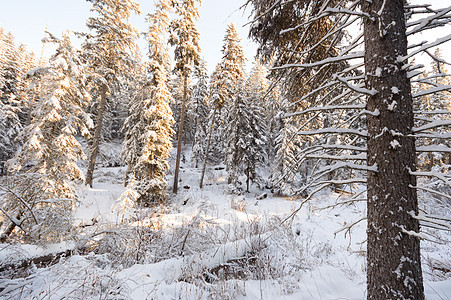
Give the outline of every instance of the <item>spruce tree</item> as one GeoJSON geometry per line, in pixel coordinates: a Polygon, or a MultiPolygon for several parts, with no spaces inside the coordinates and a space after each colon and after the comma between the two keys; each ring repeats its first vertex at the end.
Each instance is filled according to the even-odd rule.
{"type": "Polygon", "coordinates": [[[139,195],[136,200],[143,205],[147,205],[164,201],[166,184],[165,175],[169,168],[168,160],[172,146],[171,137],[174,133],[172,127],[174,122],[169,103],[172,99],[168,86],[169,76],[168,72],[170,61],[165,39],[166,34],[169,24],[170,3],[166,0],[161,0],[156,5],[156,12],[148,16],[149,29],[146,35],[149,46],[149,62],[145,64],[144,73],[139,83],[138,90],[130,104],[129,116],[124,123],[125,137],[122,152],[122,156],[128,167],[127,172],[132,174],[131,186],[139,195]]]}
{"type": "Polygon", "coordinates": [[[193,93],[191,101],[192,103],[190,113],[193,117],[194,121],[194,136],[192,156],[191,159],[197,169],[205,154],[205,140],[207,135],[208,117],[209,110],[208,103],[208,77],[206,67],[206,63],[203,59],[200,64],[195,68],[194,77],[197,81],[193,89],[193,93]]]}
{"type": "Polygon", "coordinates": [[[130,56],[129,51],[134,51],[134,43],[137,36],[137,29],[128,22],[132,12],[139,13],[139,5],[131,0],[89,0],[93,6],[91,10],[99,16],[89,18],[86,24],[92,33],[86,33],[80,34],[86,38],[83,47],[85,59],[91,68],[90,73],[95,82],[95,87],[91,93],[96,94],[97,110],[94,133],[92,139],[91,150],[86,178],[86,184],[92,187],[93,175],[99,147],[107,98],[120,83],[121,77],[125,75],[130,68],[133,61],[130,56]]]}
{"type": "Polygon", "coordinates": [[[170,27],[170,44],[175,47],[175,60],[176,62],[175,71],[178,72],[183,80],[183,95],[178,132],[178,136],[176,162],[173,187],[173,193],[177,193],[178,187],[178,178],[180,165],[181,149],[185,109],[188,93],[188,82],[192,69],[192,65],[198,65],[200,58],[199,35],[195,23],[198,17],[198,9],[195,4],[201,0],[183,0],[179,1],[173,1],[176,12],[181,18],[172,21],[170,27]]]}
{"type": "Polygon", "coordinates": [[[14,43],[14,39],[11,33],[6,34],[2,28],[0,28],[0,175],[6,172],[5,166],[5,162],[9,159],[13,157],[19,145],[14,141],[27,121],[28,103],[26,96],[26,90],[24,76],[26,72],[35,66],[36,62],[32,53],[29,53],[23,45],[17,47],[14,43]]]}
{"type": "Polygon", "coordinates": [[[250,182],[251,180],[261,186],[261,179],[256,172],[258,167],[263,164],[267,156],[266,151],[266,144],[267,140],[266,125],[264,111],[263,98],[266,88],[264,79],[257,75],[261,74],[256,66],[251,73],[244,85],[241,91],[239,91],[228,112],[226,131],[226,164],[229,175],[228,180],[229,184],[237,185],[239,175],[244,174],[246,177],[246,191],[249,192],[250,182]]]}
{"type": "Polygon", "coordinates": [[[216,67],[210,81],[210,90],[211,108],[212,112],[208,137],[200,183],[200,187],[202,188],[213,131],[215,128],[217,131],[217,141],[216,146],[220,148],[220,151],[225,148],[224,128],[223,124],[228,114],[229,107],[237,94],[241,83],[245,79],[244,64],[246,60],[244,56],[240,38],[233,23],[227,27],[222,50],[223,57],[221,61],[216,67]],[[219,121],[215,120],[218,113],[220,116],[219,121]],[[215,125],[218,121],[218,126],[215,125]]]}
{"type": "MultiPolygon", "coordinates": [[[[8,162],[10,175],[7,189],[7,207],[8,215],[18,217],[20,223],[20,227],[29,237],[43,241],[57,241],[70,232],[72,224],[71,212],[76,203],[76,195],[73,185],[74,181],[83,180],[83,174],[75,162],[85,157],[81,147],[75,136],[78,132],[87,136],[89,132],[88,127],[93,124],[84,109],[90,97],[86,90],[86,81],[84,75],[84,67],[79,58],[79,54],[72,46],[67,31],[61,40],[49,35],[45,41],[58,44],[58,48],[50,60],[50,67],[40,68],[28,73],[31,83],[40,82],[36,101],[32,103],[31,123],[23,129],[19,137],[23,144],[16,156],[8,162]]],[[[2,239],[9,235],[17,224],[13,222],[3,233],[2,239]]]]}

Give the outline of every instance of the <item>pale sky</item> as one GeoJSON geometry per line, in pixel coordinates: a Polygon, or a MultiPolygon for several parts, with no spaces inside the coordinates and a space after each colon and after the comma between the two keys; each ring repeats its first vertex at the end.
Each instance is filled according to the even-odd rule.
{"type": "MultiPolygon", "coordinates": [[[[0,0],[2,3],[0,11],[0,26],[14,35],[16,39],[16,44],[23,43],[39,57],[41,53],[42,45],[41,40],[44,36],[44,30],[47,24],[50,32],[59,37],[64,30],[77,31],[87,31],[85,24],[87,18],[95,15],[90,12],[91,4],[83,0],[0,0]]],[[[209,71],[212,71],[221,58],[221,52],[226,26],[232,22],[236,24],[241,37],[245,55],[248,59],[247,68],[249,70],[256,52],[256,45],[247,39],[248,27],[242,27],[248,22],[249,10],[245,12],[239,10],[240,6],[244,4],[246,0],[203,0],[200,9],[200,18],[198,24],[200,35],[200,45],[202,49],[202,56],[206,59],[209,71]]],[[[154,0],[134,0],[141,5],[141,9],[143,13],[139,16],[134,16],[130,21],[141,31],[146,31],[147,26],[144,20],[145,15],[154,10],[154,0]]],[[[417,37],[412,43],[424,40],[432,41],[451,32],[450,25],[417,37]]],[[[450,5],[449,0],[413,0],[412,3],[430,3],[436,8],[450,5]]],[[[451,51],[446,51],[450,44],[446,44],[441,47],[446,60],[451,61],[451,51]]],[[[45,53],[48,58],[53,52],[47,44],[45,53]]],[[[140,42],[141,52],[146,55],[145,42],[140,42]]],[[[81,44],[73,38],[74,45],[81,44]]],[[[419,57],[417,62],[425,58],[419,57]]],[[[427,64],[426,60],[420,63],[427,64]]]]}
{"type": "MultiPolygon", "coordinates": [[[[96,15],[90,11],[92,4],[83,0],[1,0],[2,4],[0,11],[0,26],[14,35],[16,44],[23,43],[39,57],[41,53],[42,45],[41,40],[44,36],[44,31],[48,23],[48,31],[57,36],[61,36],[62,32],[66,30],[87,32],[85,24],[88,17],[96,15]]],[[[203,0],[199,11],[200,17],[198,23],[198,27],[200,34],[200,44],[203,56],[207,62],[209,71],[212,71],[221,58],[221,53],[226,27],[229,23],[234,22],[241,37],[245,55],[248,60],[248,68],[250,67],[256,52],[256,45],[247,39],[248,27],[242,27],[247,21],[249,11],[244,14],[238,9],[246,1],[242,0],[203,0]]],[[[130,22],[142,32],[147,30],[147,25],[144,20],[146,14],[154,11],[154,0],[135,0],[141,7],[142,14],[138,16],[133,16],[130,22]]],[[[139,42],[142,54],[146,54],[145,42],[139,42]]],[[[53,50],[46,44],[45,55],[49,57],[53,50]]],[[[75,41],[75,36],[73,41],[76,45],[80,43],[75,41]]]]}

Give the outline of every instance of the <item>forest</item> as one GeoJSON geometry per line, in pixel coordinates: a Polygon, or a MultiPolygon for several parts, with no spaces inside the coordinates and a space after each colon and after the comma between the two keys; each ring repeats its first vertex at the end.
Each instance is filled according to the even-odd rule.
{"type": "Polygon", "coordinates": [[[249,36],[240,38],[235,24],[230,23],[224,33],[220,62],[209,72],[199,42],[201,37],[197,25],[202,0],[155,0],[154,12],[142,12],[137,0],[86,0],[92,5],[85,32],[43,33],[43,45],[53,45],[55,51],[49,58],[36,55],[4,28],[0,29],[0,299],[280,299],[449,299],[451,295],[451,79],[445,55],[451,39],[451,6],[439,8],[403,0],[326,0],[244,0],[238,9],[248,16],[249,36]],[[255,57],[244,56],[243,43],[249,37],[259,46],[255,57]],[[133,15],[144,15],[148,31],[140,33],[131,21],[133,15]],[[137,38],[145,38],[146,48],[138,47],[137,38]]]}

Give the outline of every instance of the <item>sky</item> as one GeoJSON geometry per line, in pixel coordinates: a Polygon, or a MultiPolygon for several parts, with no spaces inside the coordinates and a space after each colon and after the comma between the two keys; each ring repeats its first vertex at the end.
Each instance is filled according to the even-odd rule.
{"type": "MultiPolygon", "coordinates": [[[[14,35],[16,44],[23,43],[39,57],[41,56],[42,46],[41,40],[44,36],[44,31],[47,26],[49,32],[57,36],[61,36],[62,32],[66,30],[84,32],[88,31],[85,25],[87,18],[94,15],[90,10],[92,4],[83,0],[1,0],[2,6],[0,13],[0,26],[14,35]]],[[[211,72],[220,60],[224,36],[227,25],[234,22],[241,37],[245,55],[248,60],[246,69],[249,70],[252,65],[257,48],[256,44],[247,39],[249,27],[242,27],[248,22],[249,10],[243,12],[239,8],[247,1],[243,0],[203,0],[199,11],[200,17],[198,23],[198,27],[200,34],[200,44],[203,56],[207,62],[207,69],[211,72]]],[[[135,0],[140,6],[143,13],[139,16],[133,16],[131,21],[141,32],[146,31],[147,26],[144,20],[146,14],[154,11],[154,0],[135,0]]],[[[427,40],[431,41],[451,31],[450,26],[445,29],[440,29],[417,37],[412,43],[427,40]]],[[[430,3],[435,7],[443,7],[447,5],[444,0],[412,0],[416,4],[425,2],[430,3]]],[[[451,62],[451,52],[446,50],[446,46],[442,46],[444,57],[451,62]]],[[[48,58],[54,50],[45,45],[44,54],[48,58]]],[[[142,39],[139,43],[142,53],[145,54],[145,43],[142,39]]],[[[426,64],[428,63],[420,57],[417,61],[426,64]]],[[[75,45],[80,44],[74,37],[73,41],[75,45]]]]}
{"type": "MultiPolygon", "coordinates": [[[[23,43],[39,57],[42,51],[42,45],[41,40],[44,36],[44,31],[47,26],[49,32],[59,37],[66,30],[82,32],[88,32],[85,23],[88,17],[96,15],[90,11],[91,3],[82,0],[1,0],[2,6],[0,13],[0,26],[14,35],[16,44],[23,43]]],[[[200,46],[202,50],[202,55],[207,62],[208,70],[212,71],[221,58],[221,51],[226,28],[230,23],[234,22],[241,37],[245,55],[248,59],[247,68],[251,66],[257,48],[256,44],[247,39],[248,33],[248,27],[242,27],[248,22],[249,10],[245,14],[239,9],[245,1],[241,0],[203,0],[199,10],[200,17],[198,21],[198,27],[200,34],[200,46]]],[[[145,15],[154,11],[154,0],[135,0],[141,7],[142,15],[131,17],[131,23],[142,32],[147,31],[147,26],[144,20],[145,15]]],[[[44,51],[45,56],[49,57],[54,49],[49,49],[50,45],[46,45],[44,51]]],[[[142,54],[145,54],[145,44],[143,40],[139,44],[142,54]]],[[[72,42],[77,45],[74,37],[72,42]]]]}

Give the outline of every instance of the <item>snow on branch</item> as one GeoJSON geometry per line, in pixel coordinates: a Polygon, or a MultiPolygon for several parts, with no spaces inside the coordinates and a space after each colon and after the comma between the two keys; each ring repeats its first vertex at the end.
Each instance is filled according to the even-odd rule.
{"type": "Polygon", "coordinates": [[[367,182],[366,178],[351,178],[353,179],[335,180],[327,180],[318,182],[314,182],[301,189],[301,191],[305,191],[308,187],[312,187],[319,186],[316,190],[315,188],[315,193],[330,185],[341,185],[346,184],[361,183],[365,183],[367,182]]]}
{"type": "Polygon", "coordinates": [[[325,144],[321,145],[314,146],[312,147],[316,147],[320,149],[328,149],[343,150],[358,151],[363,152],[367,152],[367,148],[365,147],[360,147],[349,145],[338,145],[340,144],[332,145],[325,144]]]}
{"type": "Polygon", "coordinates": [[[409,185],[410,188],[414,188],[415,189],[420,190],[443,197],[448,199],[451,200],[451,195],[445,194],[441,192],[437,191],[436,190],[421,186],[415,186],[409,185]]]}
{"type": "Polygon", "coordinates": [[[412,128],[412,130],[414,133],[428,130],[440,127],[446,126],[450,126],[451,124],[451,120],[435,120],[432,122],[416,128],[412,128]]]}
{"type": "Polygon", "coordinates": [[[443,37],[436,40],[436,41],[426,44],[422,46],[418,49],[405,56],[399,56],[397,60],[400,63],[402,63],[412,57],[419,53],[431,48],[436,47],[451,40],[451,34],[448,35],[443,37]]]}
{"type": "Polygon", "coordinates": [[[441,114],[451,114],[451,111],[447,110],[434,110],[430,111],[414,111],[414,114],[436,115],[441,114]]]}
{"type": "Polygon", "coordinates": [[[355,170],[378,172],[377,165],[370,166],[352,163],[346,162],[338,162],[333,164],[325,166],[325,167],[317,171],[315,175],[316,178],[319,178],[331,172],[338,170],[338,169],[347,168],[355,170]]]}
{"type": "Polygon", "coordinates": [[[299,131],[298,134],[301,135],[308,135],[327,134],[352,134],[364,137],[368,137],[368,133],[365,131],[353,129],[345,128],[338,128],[331,127],[327,128],[324,128],[312,131],[299,131]]]}
{"type": "MultiPolygon", "coordinates": [[[[334,75],[335,78],[341,82],[347,85],[348,88],[358,93],[360,93],[373,96],[377,93],[377,91],[373,89],[371,90],[364,88],[364,83],[363,83],[356,85],[351,84],[347,78],[339,76],[340,75],[334,75]]],[[[354,80],[356,78],[351,78],[351,80],[354,80]]]]}
{"type": "Polygon", "coordinates": [[[426,225],[423,223],[425,223],[431,227],[441,230],[451,231],[451,218],[449,218],[442,216],[430,215],[420,214],[416,215],[413,211],[408,213],[415,219],[419,220],[421,225],[426,225]],[[434,225],[430,226],[430,224],[434,225]]]}
{"type": "Polygon", "coordinates": [[[318,159],[337,160],[366,160],[366,158],[367,158],[365,153],[361,153],[363,154],[351,155],[339,155],[341,156],[323,154],[319,155],[308,155],[305,157],[312,159],[318,159]]]}
{"type": "Polygon", "coordinates": [[[298,112],[286,114],[285,117],[290,117],[308,113],[313,112],[321,111],[336,110],[340,109],[341,110],[363,109],[367,106],[364,104],[358,104],[356,105],[342,105],[328,106],[318,107],[314,107],[298,112]]]}
{"type": "Polygon", "coordinates": [[[430,172],[423,171],[425,172],[418,171],[414,172],[409,169],[409,172],[411,175],[418,176],[432,177],[440,180],[444,182],[446,185],[451,186],[451,181],[448,177],[441,173],[435,170],[429,171],[430,172]]]}
{"type": "Polygon", "coordinates": [[[324,65],[346,61],[348,61],[354,59],[360,59],[364,57],[364,55],[363,51],[359,51],[361,52],[355,52],[348,55],[342,55],[334,57],[329,57],[325,59],[316,62],[303,64],[286,64],[281,66],[275,67],[273,67],[269,70],[277,70],[291,68],[297,68],[306,69],[324,65]]]}
{"type": "Polygon", "coordinates": [[[32,207],[21,197],[11,189],[6,187],[1,187],[0,185],[0,189],[1,189],[12,195],[17,199],[28,209],[32,216],[36,224],[38,224],[38,221],[33,211],[32,207]]]}
{"type": "Polygon", "coordinates": [[[422,19],[411,22],[406,25],[408,29],[409,28],[413,26],[417,26],[407,33],[408,36],[414,34],[421,32],[427,29],[435,28],[440,26],[444,26],[445,24],[449,23],[451,19],[451,15],[447,13],[451,12],[451,6],[449,7],[438,10],[434,13],[434,15],[423,18],[422,19]],[[445,21],[439,21],[443,19],[445,21]]]}
{"type": "MultiPolygon", "coordinates": [[[[441,73],[437,74],[436,74],[422,78],[419,78],[411,81],[411,82],[426,83],[434,86],[438,86],[437,83],[429,81],[432,79],[441,78],[443,78],[451,76],[451,74],[441,73]]],[[[446,62],[441,62],[439,63],[443,63],[450,64],[446,62]]]]}
{"type": "MultiPolygon", "coordinates": [[[[27,231],[21,226],[22,222],[15,217],[12,216],[7,213],[4,209],[0,207],[0,211],[16,226],[20,228],[26,235],[27,233],[27,231]]],[[[4,233],[3,232],[0,236],[2,239],[4,234],[4,233]]]]}
{"type": "Polygon", "coordinates": [[[413,135],[409,135],[409,136],[413,136],[416,138],[426,138],[443,139],[450,139],[451,137],[451,132],[441,134],[436,132],[430,132],[426,133],[418,133],[413,135]]]}
{"type": "Polygon", "coordinates": [[[433,88],[423,91],[413,94],[412,95],[413,98],[415,98],[427,95],[432,94],[443,91],[451,91],[451,85],[440,85],[433,88]]]}
{"type": "Polygon", "coordinates": [[[416,147],[416,151],[419,152],[438,152],[447,153],[451,153],[451,148],[446,146],[440,145],[433,145],[431,146],[420,146],[416,147]]]}

